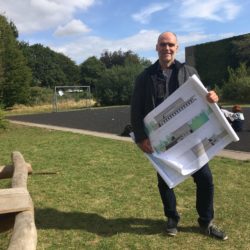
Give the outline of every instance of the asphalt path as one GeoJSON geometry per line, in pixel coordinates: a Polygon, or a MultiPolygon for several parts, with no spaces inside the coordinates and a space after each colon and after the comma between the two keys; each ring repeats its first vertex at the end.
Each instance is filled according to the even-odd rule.
{"type": "MultiPolygon", "coordinates": [[[[97,132],[108,133],[116,135],[120,135],[124,132],[124,128],[130,123],[130,106],[123,106],[121,107],[95,108],[89,108],[81,110],[62,112],[56,112],[26,115],[9,116],[7,117],[9,120],[25,122],[39,124],[70,128],[74,129],[87,130],[97,132]]],[[[237,142],[233,142],[225,148],[227,149],[246,152],[250,152],[250,108],[243,108],[243,112],[245,117],[244,127],[243,131],[237,133],[240,139],[241,140],[237,142]]]]}

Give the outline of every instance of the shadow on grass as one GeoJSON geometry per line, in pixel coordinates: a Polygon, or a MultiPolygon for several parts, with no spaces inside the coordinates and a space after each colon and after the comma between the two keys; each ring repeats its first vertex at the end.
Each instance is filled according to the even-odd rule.
{"type": "Polygon", "coordinates": [[[13,228],[15,220],[15,217],[16,213],[10,213],[6,214],[0,214],[0,233],[7,231],[13,228]]]}
{"type": "MultiPolygon", "coordinates": [[[[120,233],[128,233],[142,235],[146,235],[159,234],[164,233],[165,229],[166,222],[163,220],[158,220],[139,218],[112,218],[108,219],[101,216],[95,213],[74,212],[64,212],[51,208],[47,208],[43,209],[37,208],[35,212],[36,221],[36,225],[38,229],[56,229],[63,230],[78,229],[82,230],[102,236],[107,237],[120,233]]],[[[196,233],[198,228],[192,227],[182,227],[179,231],[196,233]]]]}

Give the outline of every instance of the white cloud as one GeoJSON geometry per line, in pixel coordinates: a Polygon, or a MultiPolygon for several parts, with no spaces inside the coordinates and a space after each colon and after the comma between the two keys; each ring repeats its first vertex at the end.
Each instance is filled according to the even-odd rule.
{"type": "Polygon", "coordinates": [[[141,51],[150,49],[155,48],[156,43],[159,33],[158,31],[152,30],[141,30],[139,33],[133,36],[123,39],[120,40],[116,42],[117,46],[120,44],[121,44],[125,51],[126,50],[141,51]]]}
{"type": "Polygon", "coordinates": [[[102,53],[106,50],[112,51],[116,51],[120,50],[125,51],[131,50],[136,53],[146,51],[154,50],[157,39],[159,32],[154,30],[143,30],[133,36],[118,40],[114,41],[110,40],[106,40],[99,37],[93,36],[85,36],[74,41],[61,46],[50,46],[56,51],[61,52],[73,59],[78,63],[81,63],[89,57],[92,56],[100,57],[101,53],[102,53]]]}
{"type": "Polygon", "coordinates": [[[59,26],[54,33],[55,36],[65,36],[79,34],[85,33],[90,31],[90,30],[81,20],[77,20],[75,19],[73,20],[72,20],[64,26],[59,26]]]}
{"type": "Polygon", "coordinates": [[[195,0],[182,0],[182,4],[181,8],[180,15],[183,18],[197,18],[222,22],[233,20],[238,14],[241,8],[239,4],[233,3],[236,1],[230,0],[209,0],[205,1],[195,0]]]}
{"type": "MultiPolygon", "coordinates": [[[[94,28],[93,33],[97,36],[91,36],[85,33],[90,32],[90,27],[87,26],[84,21],[78,19],[81,14],[92,6],[101,2],[102,0],[0,0],[0,11],[13,21],[17,27],[20,34],[31,44],[38,42],[55,50],[63,53],[79,63],[93,55],[100,57],[101,53],[106,49],[110,51],[116,51],[120,49],[124,51],[131,50],[141,56],[147,55],[147,58],[153,58],[157,59],[157,54],[155,50],[155,46],[159,33],[156,29],[164,27],[177,33],[180,45],[180,50],[176,58],[184,58],[184,50],[185,46],[195,45],[204,42],[218,40],[232,35],[228,34],[215,34],[217,29],[213,29],[214,34],[204,32],[204,28],[206,24],[205,20],[223,21],[227,22],[236,18],[241,8],[236,0],[208,0],[204,1],[196,0],[172,0],[170,4],[167,0],[163,4],[158,2],[148,5],[132,15],[133,19],[143,24],[147,23],[152,19],[153,15],[159,16],[163,22],[152,22],[151,30],[143,30],[133,35],[116,40],[108,39],[109,32],[114,32],[113,23],[109,23],[110,31],[103,29],[98,25],[93,25],[96,20],[90,20],[94,28]],[[168,18],[163,20],[164,12],[167,12],[168,18]],[[75,34],[79,36],[70,36],[75,34]],[[67,40],[64,36],[68,36],[67,40]],[[104,40],[102,36],[106,37],[104,40]],[[31,35],[33,31],[34,35],[31,35]]],[[[103,11],[97,15],[106,20],[108,19],[105,7],[103,11]]],[[[121,37],[123,31],[120,29],[116,31],[121,37]]],[[[89,12],[91,17],[96,18],[94,12],[89,12]]],[[[127,29],[131,28],[128,21],[127,29]]],[[[109,1],[102,1],[108,3],[109,1]]]]}
{"type": "Polygon", "coordinates": [[[169,4],[165,3],[154,3],[144,8],[139,12],[132,15],[132,18],[137,21],[143,24],[148,23],[152,15],[157,12],[161,11],[169,7],[169,4]]]}
{"type": "Polygon", "coordinates": [[[95,3],[96,0],[38,0],[7,0],[0,0],[1,11],[9,18],[14,22],[17,27],[19,32],[24,33],[30,33],[43,30],[57,27],[59,25],[69,22],[73,19],[74,12],[81,10],[85,10],[95,3]]]}
{"type": "MultiPolygon", "coordinates": [[[[84,36],[66,44],[59,46],[55,45],[49,46],[54,50],[62,53],[66,55],[71,58],[78,63],[81,63],[89,57],[93,56],[100,57],[102,53],[106,50],[111,51],[116,51],[120,50],[125,51],[131,50],[136,53],[141,57],[145,57],[144,55],[153,62],[157,59],[157,53],[155,50],[155,46],[160,32],[156,30],[143,30],[132,36],[125,38],[117,40],[110,40],[104,39],[100,37],[94,36],[84,36]]],[[[200,44],[204,42],[219,40],[223,38],[230,37],[230,34],[211,34],[199,33],[195,32],[193,33],[189,33],[185,35],[181,34],[177,34],[178,40],[180,45],[179,50],[177,54],[177,59],[181,61],[181,62],[185,61],[185,47],[200,44]]]]}
{"type": "Polygon", "coordinates": [[[209,35],[202,33],[189,33],[185,35],[177,35],[178,37],[178,41],[181,46],[183,45],[192,44],[196,44],[201,42],[204,41],[212,39],[213,35],[209,35]]]}
{"type": "Polygon", "coordinates": [[[69,0],[71,1],[67,0],[52,0],[55,2],[59,4],[63,4],[62,5],[71,7],[72,5],[75,8],[79,8],[85,10],[96,2],[95,0],[69,0]]]}

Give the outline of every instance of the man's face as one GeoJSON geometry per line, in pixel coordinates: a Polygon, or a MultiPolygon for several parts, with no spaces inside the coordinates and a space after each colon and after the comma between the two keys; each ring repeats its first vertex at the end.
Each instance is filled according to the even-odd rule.
{"type": "Polygon", "coordinates": [[[177,40],[175,35],[169,32],[167,32],[163,34],[159,37],[156,47],[156,50],[158,53],[159,58],[160,62],[168,64],[170,64],[174,61],[178,47],[177,40]]]}

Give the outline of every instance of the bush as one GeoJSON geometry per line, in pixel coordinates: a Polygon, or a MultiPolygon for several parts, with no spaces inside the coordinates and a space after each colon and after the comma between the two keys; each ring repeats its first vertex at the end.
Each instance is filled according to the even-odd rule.
{"type": "Polygon", "coordinates": [[[229,76],[228,82],[225,82],[222,88],[222,96],[223,100],[233,102],[249,103],[250,97],[250,75],[247,68],[245,64],[241,64],[238,68],[234,70],[230,68],[228,68],[229,76]]]}
{"type": "Polygon", "coordinates": [[[143,66],[139,64],[129,64],[129,63],[124,66],[114,66],[110,69],[106,69],[101,78],[96,85],[96,97],[98,101],[101,105],[126,105],[130,104],[130,101],[133,89],[135,79],[139,73],[143,70],[143,66]]]}
{"type": "Polygon", "coordinates": [[[8,122],[5,118],[5,116],[3,111],[0,107],[0,130],[7,129],[8,126],[8,122]]]}
{"type": "Polygon", "coordinates": [[[52,102],[53,94],[53,90],[49,88],[35,87],[31,87],[30,90],[30,95],[29,104],[32,105],[37,105],[41,104],[50,103],[52,102]]]}

